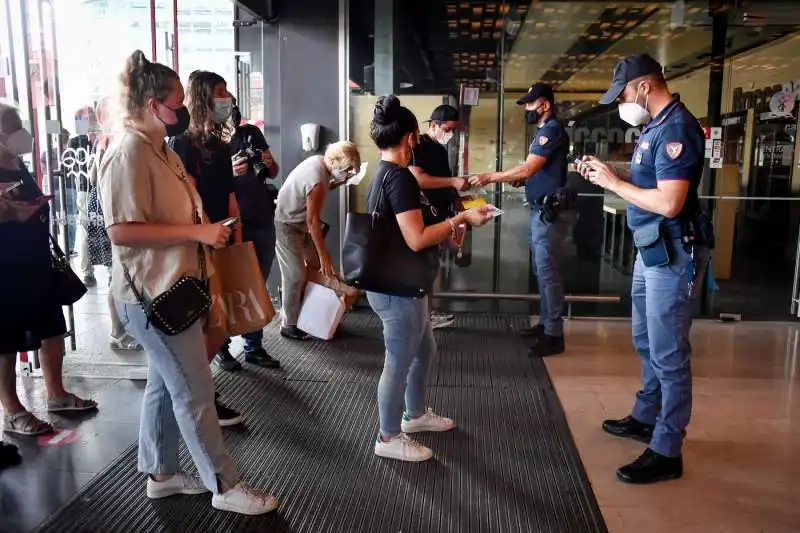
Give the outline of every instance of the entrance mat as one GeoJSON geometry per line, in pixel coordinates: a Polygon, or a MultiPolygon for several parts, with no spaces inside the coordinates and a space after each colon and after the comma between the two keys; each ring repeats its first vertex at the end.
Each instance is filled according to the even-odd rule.
{"type": "MultiPolygon", "coordinates": [[[[151,501],[145,497],[145,477],[136,471],[136,449],[133,445],[107,469],[87,484],[75,498],[38,528],[43,532],[346,532],[502,532],[603,533],[607,531],[543,362],[529,359],[526,348],[511,329],[522,325],[522,317],[459,315],[453,328],[436,332],[439,350],[429,373],[428,403],[438,412],[456,418],[458,429],[444,434],[422,434],[418,439],[435,450],[435,459],[418,465],[377,458],[371,451],[377,430],[376,386],[384,358],[379,320],[369,312],[347,314],[340,334],[330,343],[283,340],[272,326],[267,335],[267,349],[281,360],[284,369],[277,373],[248,366],[241,373],[218,373],[216,377],[223,401],[244,413],[247,430],[225,432],[226,443],[247,482],[273,491],[281,501],[278,511],[261,517],[247,517],[213,510],[209,495],[177,497],[151,501]]],[[[194,471],[189,455],[181,450],[183,468],[194,471]]]]}

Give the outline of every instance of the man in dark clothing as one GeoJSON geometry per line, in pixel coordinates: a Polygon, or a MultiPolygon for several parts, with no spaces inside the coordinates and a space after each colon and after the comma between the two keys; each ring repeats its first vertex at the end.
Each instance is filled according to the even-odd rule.
{"type": "MultiPolygon", "coordinates": [[[[409,169],[418,181],[420,187],[441,220],[456,214],[459,197],[458,190],[464,189],[467,184],[466,178],[453,176],[446,147],[460,126],[458,110],[448,105],[439,105],[431,114],[428,131],[421,136],[413,154],[412,162],[409,169]]],[[[439,313],[431,310],[431,322],[434,329],[446,327],[453,323],[454,318],[453,314],[439,313]]]]}

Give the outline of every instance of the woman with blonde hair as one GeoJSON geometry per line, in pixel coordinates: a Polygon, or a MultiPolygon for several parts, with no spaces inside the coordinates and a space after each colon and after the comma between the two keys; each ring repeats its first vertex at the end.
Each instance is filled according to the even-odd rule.
{"type": "Polygon", "coordinates": [[[120,319],[129,331],[144,347],[148,356],[148,378],[142,403],[138,466],[140,471],[147,474],[147,496],[154,499],[180,494],[213,493],[212,506],[218,509],[250,515],[267,513],[277,507],[276,498],[243,484],[233,461],[225,448],[214,404],[214,386],[207,360],[202,320],[190,321],[168,335],[151,322],[148,302],[168,298],[190,279],[201,280],[213,274],[206,247],[225,246],[231,231],[222,224],[203,222],[203,205],[180,160],[164,141],[165,137],[183,134],[189,122],[188,112],[183,103],[184,93],[178,75],[169,67],[148,61],[141,51],[135,51],[129,58],[121,78],[123,89],[124,130],[115,138],[102,160],[99,171],[98,188],[107,228],[112,243],[113,261],[112,289],[120,319]],[[179,439],[181,435],[197,467],[199,480],[179,470],[179,439]]]}
{"type": "Polygon", "coordinates": [[[275,215],[276,237],[276,253],[281,273],[282,291],[281,336],[297,340],[307,340],[311,337],[297,327],[301,301],[306,282],[306,268],[318,268],[325,276],[335,275],[335,270],[324,240],[323,224],[320,217],[323,205],[328,192],[344,184],[357,173],[361,166],[360,156],[354,142],[342,141],[329,145],[324,155],[311,156],[302,162],[289,174],[279,191],[275,215]]]}

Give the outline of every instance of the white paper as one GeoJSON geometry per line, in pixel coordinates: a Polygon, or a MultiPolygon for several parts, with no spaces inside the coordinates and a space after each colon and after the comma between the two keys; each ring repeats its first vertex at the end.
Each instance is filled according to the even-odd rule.
{"type": "Polygon", "coordinates": [[[347,181],[346,184],[348,186],[358,186],[365,176],[367,171],[368,166],[368,162],[362,162],[359,172],[354,176],[347,181]]]}
{"type": "Polygon", "coordinates": [[[720,157],[712,157],[710,161],[710,168],[717,169],[722,168],[722,158],[720,157]]]}
{"type": "Polygon", "coordinates": [[[722,128],[720,127],[712,127],[711,130],[711,139],[714,140],[721,140],[722,138],[722,128]]]}
{"type": "Polygon", "coordinates": [[[332,289],[309,281],[307,285],[298,319],[297,327],[303,331],[319,339],[330,340],[335,333],[346,309],[345,303],[332,289]]]}

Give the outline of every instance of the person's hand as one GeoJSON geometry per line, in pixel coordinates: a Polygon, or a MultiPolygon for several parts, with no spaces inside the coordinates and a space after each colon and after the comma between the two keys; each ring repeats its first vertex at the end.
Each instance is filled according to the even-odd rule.
{"type": "Polygon", "coordinates": [[[612,190],[620,180],[619,176],[607,165],[596,158],[592,156],[584,156],[580,171],[582,176],[594,184],[608,190],[612,190]]]}
{"type": "Polygon", "coordinates": [[[326,254],[320,257],[320,271],[323,276],[328,277],[336,277],[336,273],[329,255],[326,254]]]}
{"type": "Polygon", "coordinates": [[[452,178],[453,182],[453,186],[456,190],[460,191],[464,191],[468,189],[470,185],[468,180],[464,177],[456,177],[452,178]]]}
{"type": "Polygon", "coordinates": [[[490,206],[483,206],[481,207],[468,209],[463,212],[463,218],[470,226],[477,227],[484,225],[487,222],[492,219],[490,206]]]}
{"type": "Polygon", "coordinates": [[[469,179],[470,185],[474,187],[481,187],[491,182],[492,173],[484,173],[472,176],[469,179]]]}
{"type": "Polygon", "coordinates": [[[196,240],[208,246],[219,248],[226,246],[229,240],[231,233],[231,229],[219,223],[213,224],[201,224],[197,225],[197,233],[196,240]]]}
{"type": "Polygon", "coordinates": [[[512,186],[515,187],[521,187],[525,185],[527,180],[523,178],[523,179],[518,180],[511,183],[512,186]]]}
{"type": "Polygon", "coordinates": [[[249,162],[247,157],[243,156],[235,156],[232,158],[233,172],[234,176],[238,177],[247,174],[249,167],[249,162]]]}
{"type": "Polygon", "coordinates": [[[262,161],[263,163],[269,167],[273,166],[274,164],[274,159],[271,154],[272,153],[268,150],[264,150],[261,155],[262,161]]]}

